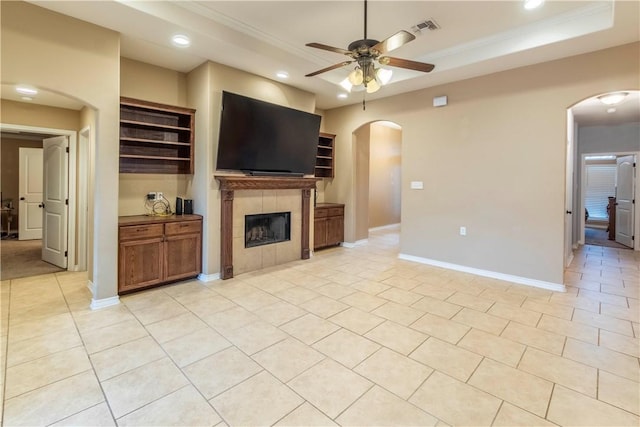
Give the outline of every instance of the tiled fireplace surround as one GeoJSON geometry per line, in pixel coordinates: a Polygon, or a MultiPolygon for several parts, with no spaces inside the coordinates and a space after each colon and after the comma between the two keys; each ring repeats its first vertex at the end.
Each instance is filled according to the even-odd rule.
{"type": "Polygon", "coordinates": [[[228,176],[218,174],[215,178],[220,182],[221,196],[221,279],[230,279],[236,274],[249,272],[299,259],[308,259],[310,255],[309,243],[310,227],[310,195],[315,186],[317,179],[311,178],[228,176]],[[268,213],[273,212],[291,212],[291,237],[289,241],[260,246],[245,248],[245,231],[244,227],[245,215],[268,213]]]}

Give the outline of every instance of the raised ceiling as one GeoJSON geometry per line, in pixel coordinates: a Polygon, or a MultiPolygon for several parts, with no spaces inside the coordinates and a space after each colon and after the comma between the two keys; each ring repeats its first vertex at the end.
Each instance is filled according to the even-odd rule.
{"type": "MultiPolygon", "coordinates": [[[[305,43],[316,42],[343,48],[363,35],[363,1],[136,1],[31,1],[37,5],[120,32],[122,56],[187,73],[204,61],[209,60],[277,80],[276,73],[283,70],[289,73],[286,83],[315,94],[318,109],[327,109],[362,101],[363,92],[352,92],[344,101],[336,97],[343,90],[336,84],[346,77],[351,68],[347,67],[309,78],[304,75],[344,60],[344,56],[307,47],[305,43]],[[193,40],[190,48],[175,48],[169,38],[176,33],[186,34],[193,40]]],[[[427,74],[395,68],[392,82],[366,99],[372,100],[463,79],[629,43],[640,40],[640,1],[547,1],[539,9],[525,11],[522,1],[373,1],[369,3],[368,37],[381,40],[402,29],[416,33],[417,39],[393,52],[392,56],[436,64],[435,70],[427,74]],[[433,19],[440,25],[439,30],[415,32],[413,26],[427,19],[433,19]]]]}

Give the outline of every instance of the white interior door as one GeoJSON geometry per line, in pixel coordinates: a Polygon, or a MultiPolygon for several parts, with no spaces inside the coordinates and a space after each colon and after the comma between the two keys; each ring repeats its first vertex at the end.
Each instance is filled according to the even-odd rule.
{"type": "Polygon", "coordinates": [[[617,158],[616,185],[616,209],[615,222],[616,226],[615,241],[629,247],[633,247],[633,239],[634,207],[633,201],[635,188],[634,187],[635,166],[634,155],[621,156],[617,158]]]}
{"type": "Polygon", "coordinates": [[[68,158],[67,154],[68,136],[59,136],[43,140],[44,153],[43,170],[44,179],[43,204],[43,222],[44,228],[42,250],[42,260],[63,268],[67,268],[67,226],[68,204],[68,158]]]}
{"type": "Polygon", "coordinates": [[[43,148],[35,148],[19,147],[19,193],[18,216],[18,236],[19,240],[30,240],[42,238],[42,219],[43,219],[41,206],[43,198],[43,148]]]}

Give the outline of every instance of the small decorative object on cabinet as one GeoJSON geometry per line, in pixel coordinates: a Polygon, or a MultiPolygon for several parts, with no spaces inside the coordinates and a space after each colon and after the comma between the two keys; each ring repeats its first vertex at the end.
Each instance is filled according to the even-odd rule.
{"type": "Polygon", "coordinates": [[[334,150],[335,134],[320,133],[316,157],[315,176],[323,178],[334,178],[334,150]]]}
{"type": "Polygon", "coordinates": [[[332,203],[318,203],[315,208],[314,213],[314,249],[318,249],[326,247],[339,245],[344,239],[344,205],[332,203]]]}
{"type": "Polygon", "coordinates": [[[196,276],[201,272],[202,220],[201,215],[183,215],[164,217],[141,216],[127,216],[119,218],[119,264],[118,269],[119,275],[118,292],[123,293],[196,276]]]}
{"type": "Polygon", "coordinates": [[[157,173],[180,174],[193,174],[193,151],[195,110],[182,107],[178,107],[121,97],[120,110],[120,173],[157,173]]]}

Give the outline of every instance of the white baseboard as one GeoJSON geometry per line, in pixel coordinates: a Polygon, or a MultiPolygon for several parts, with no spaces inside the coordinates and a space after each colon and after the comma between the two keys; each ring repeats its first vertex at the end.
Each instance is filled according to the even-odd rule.
{"type": "Polygon", "coordinates": [[[401,224],[399,223],[394,223],[396,224],[392,224],[381,226],[370,228],[369,228],[368,232],[383,230],[387,229],[391,229],[400,227],[401,224]]]}
{"type": "Polygon", "coordinates": [[[480,276],[487,277],[510,282],[526,285],[559,292],[566,292],[566,287],[562,284],[553,283],[524,277],[507,274],[485,270],[430,259],[403,254],[399,254],[397,258],[420,263],[468,273],[480,276]]]}
{"type": "Polygon", "coordinates": [[[91,310],[95,310],[116,305],[120,303],[119,298],[119,296],[116,296],[107,298],[99,299],[92,299],[90,306],[91,310]]]}
{"type": "Polygon", "coordinates": [[[569,257],[569,259],[566,265],[565,264],[565,268],[566,268],[570,265],[574,258],[574,255],[572,251],[569,257]]]}
{"type": "Polygon", "coordinates": [[[95,292],[96,288],[94,283],[90,280],[88,280],[87,283],[87,287],[90,291],[92,295],[95,295],[95,292]]]}
{"type": "Polygon", "coordinates": [[[197,276],[198,281],[205,282],[205,283],[214,281],[220,279],[220,273],[208,274],[202,274],[202,273],[197,276]]]}
{"type": "Polygon", "coordinates": [[[347,242],[342,242],[341,246],[345,247],[346,248],[353,248],[357,246],[366,244],[368,243],[368,239],[362,239],[353,243],[347,242]]]}

